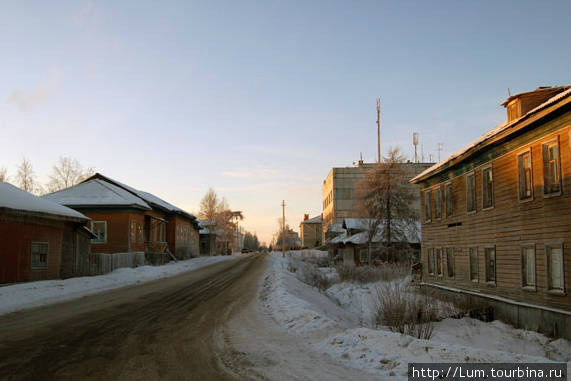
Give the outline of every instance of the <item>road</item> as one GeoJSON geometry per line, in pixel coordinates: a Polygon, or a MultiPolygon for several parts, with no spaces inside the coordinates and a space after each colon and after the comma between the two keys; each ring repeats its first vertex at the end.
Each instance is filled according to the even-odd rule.
{"type": "Polygon", "coordinates": [[[0,380],[217,380],[233,380],[238,378],[225,372],[213,346],[215,329],[255,298],[265,259],[261,254],[222,262],[170,278],[83,298],[78,300],[11,314],[0,317],[0,380]]]}

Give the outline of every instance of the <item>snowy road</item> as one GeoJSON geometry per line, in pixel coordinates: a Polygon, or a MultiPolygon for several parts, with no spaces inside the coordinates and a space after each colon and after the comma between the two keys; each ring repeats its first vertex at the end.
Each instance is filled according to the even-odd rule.
{"type": "Polygon", "coordinates": [[[169,278],[86,297],[77,300],[10,314],[0,317],[0,380],[34,379],[65,380],[193,380],[215,380],[236,379],[221,368],[219,357],[229,357],[216,352],[213,339],[220,326],[255,298],[265,261],[263,256],[246,256],[219,263],[169,278]]]}

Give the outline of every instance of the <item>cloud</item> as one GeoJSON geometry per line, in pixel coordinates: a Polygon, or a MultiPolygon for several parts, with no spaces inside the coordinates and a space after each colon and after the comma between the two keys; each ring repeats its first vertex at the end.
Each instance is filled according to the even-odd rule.
{"type": "Polygon", "coordinates": [[[28,91],[24,91],[19,89],[14,89],[6,99],[7,102],[16,104],[22,111],[27,112],[38,106],[46,101],[55,94],[58,86],[61,81],[62,73],[60,69],[54,69],[43,84],[34,89],[28,91]]]}
{"type": "Polygon", "coordinates": [[[257,178],[266,179],[275,178],[279,176],[278,171],[271,169],[259,169],[255,170],[231,171],[221,173],[225,176],[236,178],[257,178]]]}

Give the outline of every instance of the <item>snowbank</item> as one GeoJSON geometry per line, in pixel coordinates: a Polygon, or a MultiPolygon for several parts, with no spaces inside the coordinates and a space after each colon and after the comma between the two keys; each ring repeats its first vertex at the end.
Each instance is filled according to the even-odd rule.
{"type": "Polygon", "coordinates": [[[62,280],[52,280],[22,283],[0,287],[0,315],[23,309],[41,306],[73,299],[109,290],[169,277],[187,271],[199,268],[207,265],[235,258],[231,256],[214,256],[212,257],[202,257],[176,262],[172,262],[162,266],[143,266],[135,268],[121,268],[105,275],[73,278],[62,280]]]}
{"type": "Polygon", "coordinates": [[[517,329],[498,321],[487,323],[468,318],[458,319],[446,319],[434,324],[434,332],[430,340],[421,340],[384,329],[373,329],[377,289],[381,282],[364,285],[337,283],[322,293],[303,283],[288,271],[288,258],[282,258],[280,253],[272,253],[271,262],[264,285],[265,306],[275,321],[283,327],[303,337],[317,350],[328,354],[341,363],[378,375],[395,376],[403,381],[407,376],[408,362],[527,362],[566,361],[570,370],[571,344],[563,339],[553,341],[541,334],[517,329]]]}

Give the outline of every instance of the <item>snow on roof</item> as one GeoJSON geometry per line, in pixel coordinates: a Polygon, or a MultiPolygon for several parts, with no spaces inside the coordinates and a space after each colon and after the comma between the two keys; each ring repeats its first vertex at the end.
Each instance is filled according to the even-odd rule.
{"type": "Polygon", "coordinates": [[[347,229],[368,230],[370,225],[375,220],[363,218],[345,218],[343,221],[343,226],[346,230],[347,229]]]}
{"type": "Polygon", "coordinates": [[[525,118],[558,101],[563,98],[568,97],[571,93],[571,85],[561,86],[568,89],[550,98],[546,101],[519,118],[509,123],[506,121],[480,136],[479,138],[449,156],[445,159],[428,168],[410,180],[410,182],[415,183],[428,175],[434,175],[448,163],[453,160],[468,153],[472,149],[484,143],[493,137],[515,125],[525,118]]]}
{"type": "MultiPolygon", "coordinates": [[[[351,243],[349,244],[361,245],[367,243],[369,238],[368,226],[361,232],[348,236],[347,231],[331,239],[326,243],[335,244],[339,243],[346,244],[351,243]]],[[[416,222],[413,227],[402,221],[395,219],[394,224],[400,224],[403,231],[404,237],[408,243],[420,243],[420,236],[421,226],[420,221],[416,222]]],[[[376,243],[381,242],[383,238],[383,234],[384,226],[378,226],[377,231],[373,237],[371,242],[376,243]]],[[[368,224],[368,219],[357,219],[345,218],[344,223],[348,220],[361,220],[368,224]]],[[[351,230],[355,228],[347,228],[351,230]]]]}
{"type": "Polygon", "coordinates": [[[43,196],[44,199],[50,200],[62,205],[73,206],[133,206],[148,210],[151,209],[147,203],[140,198],[125,190],[117,186],[105,181],[97,179],[92,179],[74,186],[43,196]]]}
{"type": "Polygon", "coordinates": [[[90,219],[82,214],[74,210],[59,204],[55,202],[38,197],[20,189],[10,184],[4,182],[0,182],[0,209],[4,209],[39,213],[56,216],[61,216],[88,221],[90,219]]]}
{"type": "Polygon", "coordinates": [[[309,223],[322,223],[322,216],[321,214],[317,216],[301,222],[302,224],[309,223]]]}
{"type": "Polygon", "coordinates": [[[181,214],[191,219],[195,219],[196,217],[180,208],[179,208],[148,192],[138,190],[134,188],[115,180],[103,175],[97,172],[91,179],[98,178],[103,180],[114,184],[126,190],[139,197],[148,203],[153,204],[174,213],[181,214]]]}
{"type": "Polygon", "coordinates": [[[343,224],[338,223],[333,224],[329,225],[328,230],[328,232],[336,232],[340,233],[345,231],[345,230],[342,225],[343,224]]]}

